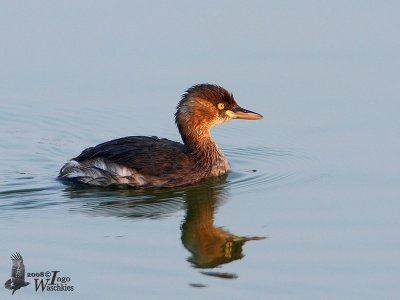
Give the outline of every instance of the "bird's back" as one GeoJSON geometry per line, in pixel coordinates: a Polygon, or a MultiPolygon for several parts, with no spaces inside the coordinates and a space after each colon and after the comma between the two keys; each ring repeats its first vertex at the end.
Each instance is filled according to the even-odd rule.
{"type": "Polygon", "coordinates": [[[161,186],[174,186],[192,183],[199,180],[199,173],[196,169],[196,162],[194,157],[188,152],[183,144],[165,139],[160,139],[156,137],[134,136],[130,136],[106,142],[90,148],[85,149],[82,153],[63,166],[60,171],[59,178],[69,180],[100,186],[104,186],[124,184],[138,187],[161,186]]]}

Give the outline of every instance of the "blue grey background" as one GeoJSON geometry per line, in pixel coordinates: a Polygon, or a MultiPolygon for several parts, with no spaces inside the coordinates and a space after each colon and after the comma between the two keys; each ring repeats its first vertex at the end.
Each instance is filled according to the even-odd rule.
{"type": "MultiPolygon", "coordinates": [[[[398,295],[399,262],[400,128],[399,114],[400,74],[399,3],[395,1],[170,1],[2,1],[0,11],[0,273],[5,282],[10,271],[9,255],[17,250],[23,255],[28,272],[58,268],[74,282],[75,292],[37,294],[31,285],[16,292],[19,299],[85,299],[133,297],[143,299],[253,298],[258,299],[396,299],[398,295]],[[173,119],[176,104],[186,88],[201,82],[220,84],[233,92],[239,104],[264,115],[265,120],[257,122],[234,121],[214,129],[213,135],[231,161],[234,170],[225,186],[226,195],[215,216],[215,223],[236,234],[268,236],[266,240],[250,242],[244,246],[245,258],[220,267],[219,271],[238,274],[237,280],[226,280],[205,276],[187,262],[188,251],[182,247],[179,229],[185,214],[185,202],[176,194],[156,217],[146,213],[140,218],[121,217],[114,211],[92,209],[101,200],[126,200],[124,195],[89,193],[75,200],[62,184],[54,180],[62,164],[86,147],[114,138],[129,135],[156,135],[180,141],[173,119]],[[204,288],[192,288],[191,283],[203,284],[204,288]]],[[[2,300],[11,297],[4,288],[0,293],[2,300]]]]}

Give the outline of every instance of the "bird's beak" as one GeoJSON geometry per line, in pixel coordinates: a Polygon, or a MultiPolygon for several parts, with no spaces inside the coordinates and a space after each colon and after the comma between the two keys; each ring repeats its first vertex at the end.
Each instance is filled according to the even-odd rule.
{"type": "Polygon", "coordinates": [[[239,119],[254,120],[258,120],[263,118],[263,116],[257,113],[244,109],[240,107],[237,107],[231,110],[226,110],[226,115],[233,119],[239,119]]]}

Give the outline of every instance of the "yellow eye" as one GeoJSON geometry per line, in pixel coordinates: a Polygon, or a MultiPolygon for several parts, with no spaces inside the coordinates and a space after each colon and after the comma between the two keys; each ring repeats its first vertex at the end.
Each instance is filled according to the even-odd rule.
{"type": "Polygon", "coordinates": [[[218,107],[219,110],[223,110],[225,107],[223,103],[219,103],[217,107],[218,107]]]}

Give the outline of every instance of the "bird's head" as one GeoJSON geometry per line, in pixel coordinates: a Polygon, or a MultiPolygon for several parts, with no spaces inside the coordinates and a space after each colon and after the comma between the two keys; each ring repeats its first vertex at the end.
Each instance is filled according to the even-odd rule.
{"type": "Polygon", "coordinates": [[[175,116],[175,121],[181,134],[188,130],[194,130],[196,131],[207,130],[216,125],[224,123],[233,119],[237,119],[258,120],[263,118],[263,116],[257,113],[241,108],[236,102],[232,94],[225,89],[219,86],[210,84],[199,84],[191,87],[184,93],[181,100],[178,104],[175,116]]]}

